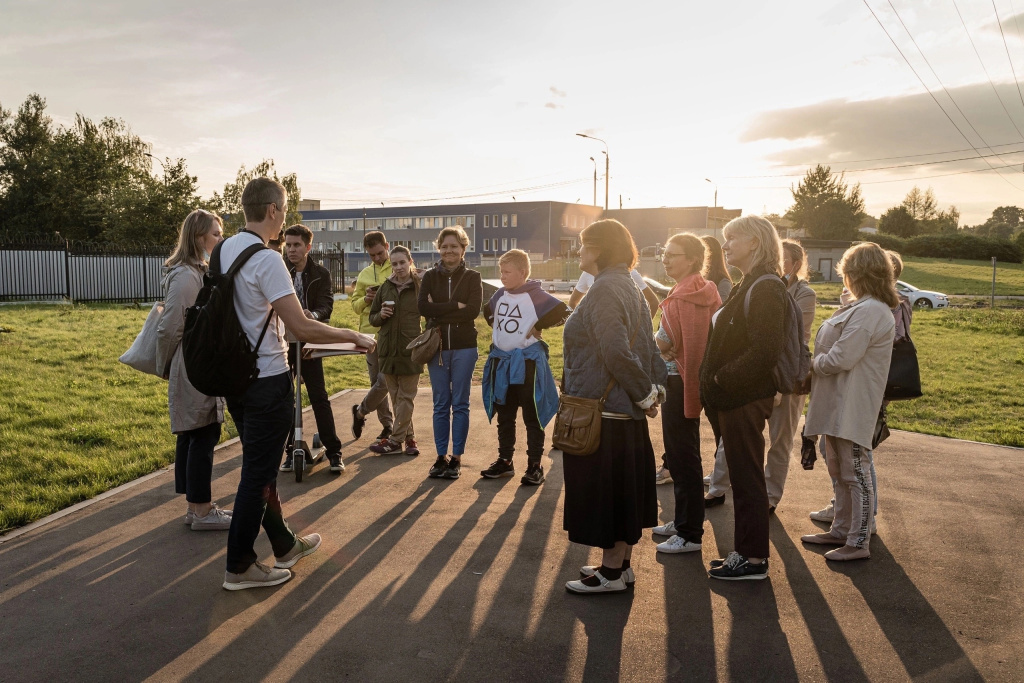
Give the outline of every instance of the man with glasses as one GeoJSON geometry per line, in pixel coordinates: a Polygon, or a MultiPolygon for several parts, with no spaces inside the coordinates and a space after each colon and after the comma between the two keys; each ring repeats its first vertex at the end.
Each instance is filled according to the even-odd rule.
{"type": "MultiPolygon", "coordinates": [[[[369,323],[369,314],[370,306],[379,287],[392,273],[389,257],[389,245],[383,232],[373,231],[365,235],[363,241],[364,250],[371,259],[371,264],[360,272],[350,301],[355,312],[360,315],[359,332],[369,335],[376,335],[379,329],[369,323]]],[[[361,403],[352,406],[352,434],[355,439],[360,439],[365,423],[366,415],[375,410],[383,428],[376,441],[390,439],[394,420],[389,404],[388,394],[384,376],[379,373],[379,361],[376,350],[366,354],[366,359],[371,387],[361,403]]]]}

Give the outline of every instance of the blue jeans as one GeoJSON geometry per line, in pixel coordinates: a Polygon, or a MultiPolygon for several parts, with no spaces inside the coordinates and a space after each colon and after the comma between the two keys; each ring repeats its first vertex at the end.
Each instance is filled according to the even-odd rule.
{"type": "Polygon", "coordinates": [[[220,439],[221,425],[218,421],[209,425],[179,433],[176,442],[175,465],[175,492],[181,494],[185,494],[187,502],[204,504],[212,501],[211,484],[214,455],[214,448],[220,439]]]}
{"type": "Polygon", "coordinates": [[[227,397],[227,406],[235,423],[242,445],[242,468],[228,536],[227,557],[227,572],[244,573],[258,558],[253,546],[261,527],[266,531],[275,555],[280,558],[293,548],[296,538],[283,518],[282,508],[276,485],[277,473],[282,460],[285,443],[293,422],[294,398],[290,372],[255,380],[243,395],[227,397]]]}
{"type": "Polygon", "coordinates": [[[478,358],[478,351],[476,347],[441,351],[441,365],[432,360],[428,365],[433,397],[433,431],[437,455],[448,455],[449,437],[449,429],[451,434],[452,448],[452,455],[458,457],[464,453],[469,427],[469,399],[473,372],[478,358]]]}

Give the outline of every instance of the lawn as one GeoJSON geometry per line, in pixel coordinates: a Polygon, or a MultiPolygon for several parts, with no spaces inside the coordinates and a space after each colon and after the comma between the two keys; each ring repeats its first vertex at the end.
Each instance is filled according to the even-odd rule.
{"type": "MultiPolygon", "coordinates": [[[[116,362],[143,324],[148,310],[108,304],[88,305],[33,305],[0,307],[0,447],[0,532],[20,526],[169,464],[173,459],[174,438],[169,432],[165,383],[116,362]]],[[[925,397],[893,405],[890,415],[895,428],[1024,447],[1024,428],[1019,420],[1024,402],[1020,390],[1024,383],[1024,311],[958,311],[915,312],[913,330],[922,362],[925,397]]],[[[362,357],[326,359],[327,389],[333,393],[346,388],[364,388],[369,384],[362,357]]],[[[354,328],[357,319],[346,301],[338,301],[332,324],[354,328]]],[[[561,334],[554,330],[548,336],[553,374],[561,373],[561,334]]],[[[476,369],[479,378],[490,337],[486,324],[479,318],[481,360],[476,369]]],[[[336,417],[344,430],[345,405],[336,407],[336,417]]],[[[230,420],[222,438],[235,436],[230,420]]],[[[832,312],[820,308],[818,322],[832,312]]],[[[430,384],[425,373],[420,386],[430,384]]]]}

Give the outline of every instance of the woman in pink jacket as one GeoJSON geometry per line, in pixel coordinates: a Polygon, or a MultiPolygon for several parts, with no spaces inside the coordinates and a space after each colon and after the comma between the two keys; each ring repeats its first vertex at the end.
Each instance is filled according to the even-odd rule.
{"type": "Polygon", "coordinates": [[[656,339],[668,366],[667,397],[662,413],[665,462],[672,476],[675,498],[674,520],[653,529],[654,533],[671,537],[656,547],[659,552],[671,553],[700,552],[703,532],[704,507],[699,424],[701,405],[699,390],[699,370],[704,354],[712,316],[722,303],[717,286],[700,275],[706,249],[699,238],[689,233],[673,235],[666,244],[663,259],[667,275],[677,282],[661,305],[662,317],[656,339]]]}

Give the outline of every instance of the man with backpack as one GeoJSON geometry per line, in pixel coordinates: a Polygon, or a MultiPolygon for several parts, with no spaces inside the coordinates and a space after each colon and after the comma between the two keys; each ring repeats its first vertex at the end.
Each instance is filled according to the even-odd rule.
{"type": "MultiPolygon", "coordinates": [[[[318,533],[298,538],[286,524],[275,482],[288,432],[292,428],[294,404],[284,328],[301,341],[315,343],[351,342],[371,350],[376,346],[373,338],[355,331],[335,328],[306,316],[294,290],[293,282],[279,253],[268,249],[256,249],[232,279],[234,311],[245,337],[257,353],[257,375],[241,393],[225,396],[242,444],[242,468],[228,540],[226,573],[223,588],[233,590],[281,584],[291,578],[290,566],[318,549],[322,540],[318,533]],[[277,560],[272,568],[260,563],[253,546],[261,527],[266,531],[277,560]]],[[[287,195],[283,185],[268,178],[255,178],[246,185],[241,196],[246,225],[239,233],[219,244],[210,269],[226,274],[236,259],[254,245],[263,245],[280,234],[285,218],[287,195]]]]}

